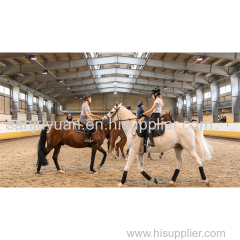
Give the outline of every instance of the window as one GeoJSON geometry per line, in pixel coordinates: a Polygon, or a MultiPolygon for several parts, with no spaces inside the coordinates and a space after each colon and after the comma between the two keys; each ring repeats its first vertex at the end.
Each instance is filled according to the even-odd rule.
{"type": "Polygon", "coordinates": [[[232,86],[228,85],[226,87],[226,92],[231,92],[231,87],[232,86]]]}
{"type": "Polygon", "coordinates": [[[0,93],[3,93],[7,95],[10,95],[10,88],[5,87],[1,86],[0,87],[0,93]]]}
{"type": "Polygon", "coordinates": [[[177,102],[177,106],[178,108],[178,104],[177,102]]]}
{"type": "Polygon", "coordinates": [[[35,97],[33,97],[33,102],[36,103],[37,103],[37,98],[35,97]]]}
{"type": "Polygon", "coordinates": [[[220,94],[223,94],[231,91],[231,86],[229,85],[225,86],[220,88],[220,94]]]}
{"type": "Polygon", "coordinates": [[[196,101],[196,96],[192,98],[192,102],[196,102],[197,100],[196,101]]]}
{"type": "Polygon", "coordinates": [[[208,92],[204,93],[204,98],[207,99],[205,98],[210,98],[211,96],[211,92],[208,92]]]}
{"type": "Polygon", "coordinates": [[[25,100],[26,99],[26,95],[24,93],[20,93],[19,96],[20,99],[25,100]]]}
{"type": "Polygon", "coordinates": [[[44,99],[44,105],[46,105],[46,101],[44,99]]]}
{"type": "Polygon", "coordinates": [[[183,104],[186,105],[186,100],[185,101],[184,99],[183,104]]]}

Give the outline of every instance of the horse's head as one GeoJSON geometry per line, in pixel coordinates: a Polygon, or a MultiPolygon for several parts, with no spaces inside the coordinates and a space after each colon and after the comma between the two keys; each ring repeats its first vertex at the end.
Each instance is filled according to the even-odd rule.
{"type": "Polygon", "coordinates": [[[115,122],[119,120],[117,114],[121,107],[122,107],[122,103],[118,104],[117,101],[114,107],[113,107],[111,111],[102,118],[102,121],[104,125],[108,124],[111,119],[111,122],[115,121],[115,122]]]}
{"type": "Polygon", "coordinates": [[[167,112],[160,117],[163,118],[163,121],[168,122],[169,121],[173,123],[174,121],[174,119],[171,114],[171,111],[167,112]]]}

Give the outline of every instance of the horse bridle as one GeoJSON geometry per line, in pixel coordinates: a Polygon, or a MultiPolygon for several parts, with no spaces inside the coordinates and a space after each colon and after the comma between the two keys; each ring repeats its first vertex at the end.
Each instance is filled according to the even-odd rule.
{"type": "MultiPolygon", "coordinates": [[[[109,111],[111,112],[109,113],[113,115],[110,117],[106,114],[105,116],[108,118],[108,121],[112,120],[115,116],[119,110],[120,108],[121,107],[116,108],[114,105],[114,109],[117,110],[112,114],[112,112],[113,111],[109,111]]],[[[118,115],[117,114],[117,116],[118,116],[118,115]]]]}
{"type": "MultiPolygon", "coordinates": [[[[108,121],[112,120],[115,116],[117,114],[118,119],[119,122],[124,121],[128,121],[138,119],[138,118],[127,119],[123,120],[119,120],[118,114],[116,113],[118,113],[118,112],[120,108],[121,107],[116,108],[115,106],[114,109],[116,110],[110,118],[107,114],[105,115],[108,119],[108,121]]],[[[111,114],[112,114],[111,110],[110,113],[111,114]]]]}

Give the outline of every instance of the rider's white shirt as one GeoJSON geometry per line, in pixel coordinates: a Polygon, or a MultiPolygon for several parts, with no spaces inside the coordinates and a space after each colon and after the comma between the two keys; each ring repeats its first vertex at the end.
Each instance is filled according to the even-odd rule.
{"type": "Polygon", "coordinates": [[[158,98],[153,102],[158,104],[154,110],[153,109],[153,113],[160,113],[161,115],[162,109],[162,100],[159,98],[158,98]]]}

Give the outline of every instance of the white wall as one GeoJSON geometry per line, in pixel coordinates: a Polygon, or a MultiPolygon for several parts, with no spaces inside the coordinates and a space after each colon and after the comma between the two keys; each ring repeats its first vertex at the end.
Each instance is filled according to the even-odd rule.
{"type": "Polygon", "coordinates": [[[0,114],[0,120],[3,121],[8,120],[12,120],[12,115],[2,114],[0,114]]]}

